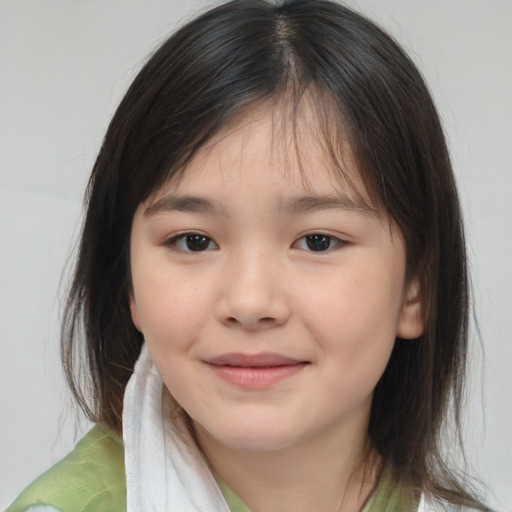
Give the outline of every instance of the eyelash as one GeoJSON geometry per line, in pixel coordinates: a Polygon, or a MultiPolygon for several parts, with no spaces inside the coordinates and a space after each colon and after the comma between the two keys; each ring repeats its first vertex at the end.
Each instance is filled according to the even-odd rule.
{"type": "MultiPolygon", "coordinates": [[[[181,233],[173,237],[166,241],[164,245],[176,248],[179,252],[203,252],[207,250],[211,244],[214,244],[214,249],[218,249],[218,246],[211,238],[200,232],[189,231],[181,233]],[[200,241],[197,239],[203,239],[203,244],[206,243],[206,247],[204,249],[200,248],[196,250],[189,247],[188,242],[193,240],[193,238],[196,238],[196,241],[200,241]],[[179,244],[182,243],[188,245],[185,247],[181,247],[179,244]]],[[[212,251],[212,248],[208,249],[212,251]]]]}
{"type": "MultiPolygon", "coordinates": [[[[209,250],[214,250],[219,248],[212,238],[200,232],[191,231],[178,234],[166,241],[164,245],[172,247],[181,252],[205,252],[209,250]],[[197,247],[192,249],[188,242],[193,243],[199,242],[197,247]],[[185,244],[185,246],[180,246],[180,244],[185,244]],[[214,247],[209,247],[213,244],[214,247]]],[[[310,252],[328,252],[347,245],[347,242],[337,237],[321,233],[311,233],[302,236],[294,242],[293,247],[310,252]],[[302,241],[305,246],[301,247],[299,245],[302,241]],[[316,246],[316,249],[312,248],[316,246]]]]}
{"type": "Polygon", "coordinates": [[[304,235],[297,240],[294,244],[294,246],[298,246],[299,242],[304,241],[307,249],[303,247],[301,248],[310,252],[329,252],[336,249],[347,245],[347,242],[339,238],[334,236],[321,233],[312,233],[304,235]],[[318,248],[319,247],[324,247],[326,241],[328,245],[327,249],[318,250],[312,249],[310,243],[318,248]],[[330,246],[333,242],[334,246],[330,246]]]}

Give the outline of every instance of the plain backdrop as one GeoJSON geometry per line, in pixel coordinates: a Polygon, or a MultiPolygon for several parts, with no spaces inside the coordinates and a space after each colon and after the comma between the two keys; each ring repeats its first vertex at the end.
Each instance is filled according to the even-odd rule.
{"type": "MultiPolygon", "coordinates": [[[[0,455],[0,510],[30,481],[66,453],[88,425],[84,421],[78,428],[61,372],[58,349],[59,312],[66,283],[62,270],[71,257],[79,227],[84,187],[110,117],[148,52],[179,24],[212,3],[204,0],[87,0],[0,0],[0,455]]],[[[485,352],[485,364],[477,351],[472,355],[472,383],[466,423],[468,456],[474,469],[495,493],[492,502],[499,511],[512,511],[512,338],[509,327],[512,320],[512,129],[512,1],[506,0],[364,0],[347,2],[383,25],[404,45],[427,78],[444,121],[462,197],[467,225],[477,313],[485,352]],[[486,374],[482,391],[482,367],[486,374]]]]}

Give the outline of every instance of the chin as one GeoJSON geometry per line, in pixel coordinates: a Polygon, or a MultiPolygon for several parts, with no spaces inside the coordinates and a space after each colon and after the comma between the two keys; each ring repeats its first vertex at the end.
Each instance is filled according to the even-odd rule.
{"type": "Polygon", "coordinates": [[[205,434],[210,438],[210,440],[235,450],[264,452],[265,451],[274,451],[284,449],[297,442],[297,432],[293,432],[281,425],[278,426],[255,422],[255,424],[250,426],[246,425],[240,426],[230,425],[230,429],[219,429],[213,428],[205,434]]]}

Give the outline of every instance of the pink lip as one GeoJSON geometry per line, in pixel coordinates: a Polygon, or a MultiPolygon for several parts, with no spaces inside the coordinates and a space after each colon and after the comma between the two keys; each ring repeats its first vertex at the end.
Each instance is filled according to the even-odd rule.
{"type": "Polygon", "coordinates": [[[310,363],[306,361],[302,361],[280,355],[268,353],[263,353],[254,355],[238,353],[231,353],[218,356],[205,361],[219,378],[232,384],[245,389],[261,389],[269,387],[284,379],[294,375],[310,363]]]}

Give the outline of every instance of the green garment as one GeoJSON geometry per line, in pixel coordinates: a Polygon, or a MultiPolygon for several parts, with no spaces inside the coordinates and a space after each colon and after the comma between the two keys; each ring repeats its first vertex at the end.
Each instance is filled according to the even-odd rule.
{"type": "Polygon", "coordinates": [[[72,452],[28,486],[5,512],[24,512],[29,506],[42,505],[48,505],[56,508],[62,512],[126,512],[126,487],[124,463],[124,449],[121,438],[103,426],[97,425],[83,438],[79,441],[72,452]]]}
{"type": "MultiPolygon", "coordinates": [[[[76,446],[72,452],[36,480],[23,491],[6,512],[23,512],[32,505],[48,505],[56,508],[61,512],[126,512],[126,482],[124,462],[124,450],[122,439],[115,433],[103,426],[96,425],[76,446]]],[[[221,488],[231,512],[251,512],[245,505],[223,482],[221,488]]]]}
{"type": "MultiPolygon", "coordinates": [[[[96,425],[76,446],[72,452],[36,480],[24,491],[5,512],[25,512],[30,506],[47,505],[57,508],[60,512],[126,512],[126,484],[124,462],[124,450],[122,439],[115,433],[103,426],[96,425]]],[[[373,510],[399,512],[409,512],[417,510],[416,506],[410,504],[406,506],[400,505],[400,495],[394,491],[384,507],[378,505],[384,494],[382,485],[370,499],[363,512],[369,512],[373,504],[373,510]]],[[[231,512],[251,512],[248,508],[223,481],[217,481],[231,512]]]]}

